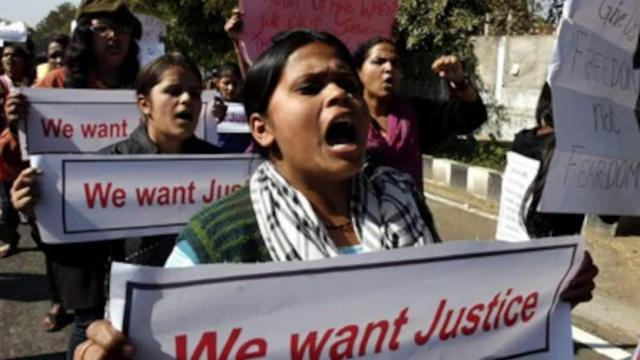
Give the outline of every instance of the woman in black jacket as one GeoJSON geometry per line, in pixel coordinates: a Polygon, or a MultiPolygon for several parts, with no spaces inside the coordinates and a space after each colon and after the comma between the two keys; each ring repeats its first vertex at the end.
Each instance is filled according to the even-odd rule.
{"type": "MultiPolygon", "coordinates": [[[[143,118],[141,125],[125,140],[101,150],[105,154],[210,154],[219,152],[217,147],[195,137],[194,134],[202,107],[201,95],[202,89],[202,77],[196,66],[180,54],[170,54],[159,58],[140,71],[135,82],[138,106],[143,118]]],[[[81,244],[85,247],[89,246],[112,252],[112,258],[133,263],[147,265],[163,265],[174,245],[176,235],[169,235],[128,239],[103,243],[81,244]]],[[[40,172],[36,169],[30,168],[23,171],[16,180],[12,189],[12,201],[17,210],[29,213],[35,203],[36,179],[40,172]]],[[[106,255],[95,264],[96,275],[87,274],[92,277],[89,282],[104,297],[104,275],[108,267],[108,260],[106,255]]],[[[67,356],[71,356],[76,345],[84,340],[83,334],[91,316],[100,318],[103,309],[96,307],[77,328],[78,334],[75,328],[67,356]]],[[[78,282],[70,284],[60,291],[77,292],[87,286],[87,283],[78,282]]],[[[78,257],[77,253],[70,252],[68,257],[78,257]]]]}

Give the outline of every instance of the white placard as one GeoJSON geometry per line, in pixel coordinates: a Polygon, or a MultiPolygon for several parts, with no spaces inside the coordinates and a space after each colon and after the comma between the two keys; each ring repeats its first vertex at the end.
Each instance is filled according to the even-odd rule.
{"type": "Polygon", "coordinates": [[[116,263],[112,268],[110,292],[110,313],[112,323],[127,334],[134,345],[138,359],[191,359],[209,353],[209,358],[302,359],[355,358],[396,359],[478,359],[509,358],[530,359],[572,359],[569,307],[563,306],[554,315],[560,291],[572,277],[582,259],[583,241],[577,236],[514,244],[502,242],[457,242],[307,262],[252,264],[220,264],[171,269],[146,268],[116,263]]]}
{"type": "Polygon", "coordinates": [[[41,195],[35,209],[39,231],[45,243],[64,243],[97,241],[129,237],[178,233],[193,215],[207,205],[241,188],[247,181],[254,167],[259,164],[259,160],[249,155],[42,155],[32,157],[32,166],[40,168],[44,173],[38,180],[41,195]]]}
{"type": "Polygon", "coordinates": [[[506,241],[511,241],[516,242],[530,240],[529,236],[522,218],[521,210],[525,195],[530,186],[537,175],[540,164],[539,160],[532,159],[511,151],[507,153],[507,165],[503,175],[502,182],[499,213],[496,235],[496,239],[506,241]]]}
{"type": "Polygon", "coordinates": [[[554,120],[557,144],[540,204],[540,211],[559,213],[589,213],[620,215],[640,215],[640,208],[633,199],[640,197],[640,189],[637,182],[637,164],[640,160],[640,124],[634,113],[640,87],[640,73],[633,68],[632,57],[637,45],[640,27],[640,1],[591,0],[568,0],[565,5],[554,56],[550,69],[549,81],[552,87],[554,120]]]}
{"type": "Polygon", "coordinates": [[[568,152],[562,151],[556,151],[550,165],[543,194],[545,209],[562,209],[573,208],[580,209],[580,212],[607,215],[629,215],[640,214],[640,203],[636,201],[640,187],[640,160],[629,160],[595,156],[582,153],[580,148],[576,148],[575,151],[568,152]],[[570,188],[571,198],[561,191],[569,191],[570,188]],[[599,195],[595,198],[595,194],[599,195]]]}
{"type": "MultiPolygon", "coordinates": [[[[136,104],[134,91],[130,90],[58,89],[29,88],[21,90],[27,97],[31,105],[27,121],[21,122],[20,141],[23,158],[27,159],[29,155],[64,153],[86,153],[95,152],[109,145],[126,139],[140,123],[140,112],[136,104]]],[[[205,91],[202,95],[203,109],[195,133],[197,137],[210,141],[204,134],[216,132],[206,127],[215,127],[215,122],[211,120],[213,116],[210,110],[214,95],[214,91],[205,91]]]]}
{"type": "Polygon", "coordinates": [[[225,120],[217,124],[217,133],[250,133],[250,131],[245,112],[243,104],[239,103],[228,102],[224,104],[227,106],[227,111],[226,115],[225,120]]]}
{"type": "Polygon", "coordinates": [[[144,14],[139,14],[135,14],[142,26],[142,33],[141,38],[138,42],[139,48],[139,56],[141,65],[145,65],[157,58],[165,54],[165,47],[163,40],[166,34],[166,25],[162,20],[156,17],[144,14]]]}
{"type": "Polygon", "coordinates": [[[25,43],[28,37],[27,28],[25,22],[0,22],[0,40],[4,42],[18,42],[25,43]]]}

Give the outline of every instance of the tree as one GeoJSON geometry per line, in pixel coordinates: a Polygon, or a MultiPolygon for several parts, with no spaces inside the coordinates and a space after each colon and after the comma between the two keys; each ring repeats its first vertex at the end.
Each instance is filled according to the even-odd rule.
{"type": "MultiPolygon", "coordinates": [[[[471,36],[485,34],[485,25],[487,25],[488,35],[520,35],[547,32],[547,19],[541,17],[543,7],[541,0],[400,0],[397,21],[397,30],[405,73],[407,77],[417,81],[436,83],[437,79],[432,75],[429,64],[440,54],[455,54],[461,56],[472,70],[475,62],[471,36]]],[[[554,0],[555,3],[563,0],[554,0]]]]}
{"type": "Polygon", "coordinates": [[[548,10],[547,15],[547,21],[552,24],[557,25],[562,15],[562,11],[564,6],[564,0],[551,0],[548,10]]]}
{"type": "Polygon", "coordinates": [[[168,51],[180,51],[188,55],[203,68],[208,70],[225,62],[235,60],[235,56],[232,51],[232,45],[223,28],[226,18],[236,4],[236,0],[128,0],[128,4],[133,11],[155,16],[163,20],[167,25],[167,35],[165,42],[168,51]]]}
{"type": "MultiPolygon", "coordinates": [[[[489,34],[494,35],[510,35],[538,33],[538,23],[546,20],[538,15],[541,11],[541,0],[399,0],[396,32],[407,77],[421,81],[435,81],[431,74],[430,67],[431,61],[439,54],[460,54],[472,67],[474,63],[473,50],[470,38],[475,35],[483,35],[485,26],[485,15],[489,15],[489,34]]],[[[166,51],[181,51],[188,54],[204,69],[209,69],[224,62],[236,60],[231,43],[223,29],[224,23],[232,8],[237,5],[237,0],[126,0],[132,11],[153,15],[165,21],[167,25],[166,51]]],[[[563,0],[552,0],[559,3],[563,0]]]]}
{"type": "Polygon", "coordinates": [[[55,9],[50,12],[47,16],[36,25],[33,35],[33,41],[37,50],[42,51],[46,50],[47,43],[47,39],[54,34],[58,33],[69,34],[71,21],[75,18],[76,8],[73,4],[67,2],[60,5],[55,9]]]}

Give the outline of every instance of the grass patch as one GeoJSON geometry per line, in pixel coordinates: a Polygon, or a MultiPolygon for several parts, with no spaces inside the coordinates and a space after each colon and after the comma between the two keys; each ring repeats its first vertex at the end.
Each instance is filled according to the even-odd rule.
{"type": "Polygon", "coordinates": [[[471,137],[467,138],[454,138],[442,144],[435,147],[429,151],[429,155],[440,158],[446,158],[471,165],[485,167],[503,172],[506,165],[506,154],[511,147],[511,142],[502,142],[494,139],[478,141],[471,137]]]}

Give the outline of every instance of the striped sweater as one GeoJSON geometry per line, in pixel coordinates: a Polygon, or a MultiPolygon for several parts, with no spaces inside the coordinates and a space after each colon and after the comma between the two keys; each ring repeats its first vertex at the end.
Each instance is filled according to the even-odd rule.
{"type": "MultiPolygon", "coordinates": [[[[196,214],[178,237],[176,247],[187,259],[185,264],[179,264],[170,257],[167,266],[188,266],[197,264],[218,263],[244,263],[267,262],[272,261],[271,257],[259,229],[250,194],[249,186],[245,186],[241,190],[218,201],[196,214]]],[[[435,228],[432,216],[423,197],[416,190],[412,195],[418,204],[419,210],[436,243],[441,241],[435,228]]]]}

